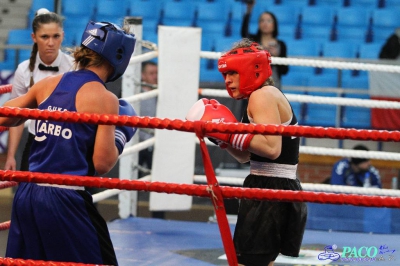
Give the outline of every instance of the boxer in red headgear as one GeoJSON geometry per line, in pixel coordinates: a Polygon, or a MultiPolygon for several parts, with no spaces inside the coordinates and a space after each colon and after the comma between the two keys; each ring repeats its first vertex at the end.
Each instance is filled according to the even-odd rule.
{"type": "MultiPolygon", "coordinates": [[[[297,202],[280,202],[241,200],[239,207],[238,217],[234,235],[234,242],[239,263],[243,265],[272,265],[279,253],[288,256],[298,257],[304,232],[307,215],[307,208],[305,203],[297,202]]],[[[270,64],[271,60],[270,54],[259,45],[246,38],[239,42],[229,51],[223,54],[218,61],[218,69],[224,77],[226,89],[231,97],[235,99],[248,99],[248,105],[243,115],[242,123],[288,125],[297,125],[297,120],[290,104],[282,92],[274,86],[270,64]]],[[[216,143],[227,151],[242,164],[250,161],[250,174],[246,177],[243,186],[253,188],[289,190],[303,190],[297,176],[297,168],[299,153],[299,138],[287,136],[240,134],[228,134],[227,133],[207,133],[207,137],[214,139],[216,143]]],[[[197,120],[219,122],[236,122],[235,117],[226,106],[222,105],[214,100],[200,99],[191,109],[186,118],[190,120],[197,120]]]]}

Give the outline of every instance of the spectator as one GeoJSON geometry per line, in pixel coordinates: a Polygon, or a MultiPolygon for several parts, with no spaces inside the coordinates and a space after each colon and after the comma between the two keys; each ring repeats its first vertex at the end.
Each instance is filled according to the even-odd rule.
{"type": "MultiPolygon", "coordinates": [[[[266,49],[270,52],[271,56],[282,57],[287,57],[287,48],[285,43],[281,40],[277,39],[279,33],[278,28],[278,22],[274,14],[270,12],[264,12],[260,15],[258,25],[258,30],[255,35],[249,33],[249,24],[252,11],[254,7],[256,1],[246,1],[247,9],[243,19],[241,31],[241,36],[244,38],[248,38],[262,45],[266,49]]],[[[273,74],[274,86],[280,89],[281,87],[281,76],[287,74],[290,68],[286,65],[271,65],[273,74]]]]}
{"type": "MultiPolygon", "coordinates": [[[[157,87],[158,67],[156,63],[149,61],[147,61],[142,64],[141,80],[142,82],[142,92],[149,91],[157,87]],[[144,85],[148,83],[148,86],[144,85]]],[[[153,146],[139,152],[139,165],[141,166],[140,171],[140,176],[143,176],[149,174],[152,167],[153,146]]],[[[145,116],[156,117],[157,98],[155,97],[141,101],[140,110],[140,115],[145,116]]],[[[154,130],[150,129],[142,128],[139,131],[139,141],[141,142],[146,140],[154,136],[154,130]]]]}
{"type": "Polygon", "coordinates": [[[385,43],[382,47],[379,56],[380,59],[395,59],[399,60],[400,58],[400,27],[398,28],[397,28],[393,34],[389,36],[385,43]]]}
{"type": "MultiPolygon", "coordinates": [[[[26,93],[35,83],[48,76],[63,73],[71,70],[73,63],[73,58],[60,50],[61,44],[63,40],[64,36],[62,18],[58,15],[43,8],[37,11],[32,23],[32,34],[33,46],[30,59],[26,60],[19,64],[15,72],[12,87],[11,100],[26,93]]],[[[17,165],[15,157],[24,129],[24,124],[17,127],[13,127],[9,129],[7,156],[5,164],[5,170],[17,170],[17,165]]],[[[34,137],[34,124],[32,120],[29,127],[29,135],[23,153],[21,161],[20,170],[24,171],[28,170],[28,160],[30,151],[30,147],[34,137]]]]}
{"type": "MultiPolygon", "coordinates": [[[[335,163],[332,171],[331,180],[331,185],[345,185],[363,187],[369,187],[382,188],[380,176],[379,171],[373,166],[371,164],[370,160],[366,158],[344,158],[335,163]]],[[[368,148],[363,145],[356,145],[353,149],[355,150],[368,151],[368,148]]]]}

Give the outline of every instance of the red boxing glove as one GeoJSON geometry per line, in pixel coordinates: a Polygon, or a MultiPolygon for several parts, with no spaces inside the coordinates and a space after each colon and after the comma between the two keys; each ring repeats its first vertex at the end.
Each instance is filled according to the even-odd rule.
{"type": "MultiPolygon", "coordinates": [[[[231,122],[235,123],[237,122],[236,118],[230,110],[225,106],[221,104],[215,99],[210,99],[202,98],[193,105],[186,116],[187,121],[188,120],[194,121],[198,120],[202,121],[221,122],[231,122]]],[[[215,139],[218,144],[222,148],[226,148],[226,144],[230,144],[233,148],[241,150],[247,150],[250,144],[251,139],[255,136],[252,134],[235,134],[212,132],[214,133],[207,133],[206,135],[207,137],[215,139]]]]}

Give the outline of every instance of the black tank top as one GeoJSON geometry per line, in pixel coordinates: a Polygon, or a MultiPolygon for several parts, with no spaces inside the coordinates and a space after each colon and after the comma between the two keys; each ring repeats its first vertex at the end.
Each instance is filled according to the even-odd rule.
{"type": "MultiPolygon", "coordinates": [[[[299,155],[300,137],[282,136],[282,143],[281,154],[277,159],[273,160],[251,153],[250,159],[253,161],[266,162],[294,165],[298,164],[299,159],[299,155]]],[[[247,102],[245,107],[242,118],[242,123],[250,123],[247,113],[247,102]]],[[[295,125],[298,123],[295,115],[291,107],[292,113],[292,119],[289,125],[295,125]]]]}

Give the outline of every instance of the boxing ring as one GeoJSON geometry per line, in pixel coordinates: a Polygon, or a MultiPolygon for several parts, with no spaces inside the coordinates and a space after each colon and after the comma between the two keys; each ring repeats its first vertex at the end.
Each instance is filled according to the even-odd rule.
{"type": "MultiPolygon", "coordinates": [[[[186,112],[199,97],[228,97],[226,90],[198,89],[200,58],[217,59],[221,53],[200,51],[201,29],[160,26],[158,35],[160,44],[157,50],[142,54],[141,45],[137,47],[122,81],[122,97],[131,103],[140,114],[140,100],[158,96],[157,117],[102,115],[0,107],[0,115],[39,119],[111,125],[121,125],[155,129],[155,137],[138,144],[138,133],[125,148],[119,159],[119,178],[86,177],[11,171],[0,171],[0,188],[15,186],[20,182],[31,182],[106,188],[106,191],[93,195],[94,202],[118,195],[120,219],[107,223],[120,265],[237,265],[231,236],[234,226],[228,222],[223,202],[224,198],[310,202],[328,204],[396,208],[400,207],[400,192],[396,190],[346,187],[303,183],[304,191],[282,191],[241,188],[242,179],[227,177],[216,177],[204,138],[205,132],[249,133],[318,138],[362,140],[392,142],[400,142],[400,131],[364,130],[302,126],[260,125],[185,121],[186,112]],[[150,211],[189,210],[192,205],[192,196],[209,198],[215,208],[216,223],[187,222],[140,218],[136,217],[137,191],[150,191],[150,211]],[[139,94],[140,62],[157,58],[160,71],[158,89],[139,94]],[[134,166],[138,160],[138,151],[154,145],[152,174],[137,181],[138,171],[134,166]],[[206,176],[194,175],[195,145],[200,147],[206,176]],[[236,185],[240,187],[220,186],[220,184],[236,185]]],[[[340,260],[327,259],[322,255],[338,253],[345,254],[346,248],[371,250],[373,246],[380,252],[373,262],[387,266],[396,265],[396,251],[400,250],[399,235],[384,235],[306,230],[304,237],[300,258],[296,259],[279,256],[275,265],[367,265],[373,257],[361,252],[365,260],[340,260]],[[330,253],[326,246],[337,247],[330,253]]],[[[290,58],[272,58],[272,63],[332,68],[382,71],[400,73],[400,67],[372,64],[352,63],[290,58]]],[[[384,101],[330,98],[287,94],[289,101],[367,107],[400,109],[400,103],[384,101]]],[[[363,151],[302,146],[299,153],[373,158],[386,160],[400,161],[399,153],[363,151]]],[[[16,259],[0,258],[0,265],[68,265],[68,263],[22,261],[16,259]]],[[[141,24],[132,26],[137,37],[141,40],[141,24]]],[[[9,221],[0,223],[0,229],[5,230],[9,227],[9,221]]],[[[10,92],[11,86],[0,86],[0,92],[10,92]]]]}

